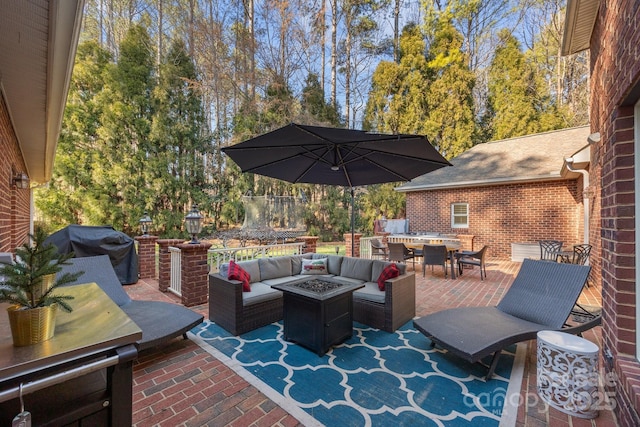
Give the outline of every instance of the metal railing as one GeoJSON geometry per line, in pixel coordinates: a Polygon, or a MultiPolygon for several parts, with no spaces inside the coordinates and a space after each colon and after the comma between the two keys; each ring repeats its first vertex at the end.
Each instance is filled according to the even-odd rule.
{"type": "Polygon", "coordinates": [[[387,241],[391,243],[410,243],[439,244],[448,244],[446,243],[460,244],[460,239],[451,237],[439,236],[419,235],[415,236],[405,235],[387,235],[387,241]]]}
{"type": "Polygon", "coordinates": [[[370,259],[374,258],[372,256],[372,251],[371,240],[376,237],[361,237],[360,242],[360,258],[370,259]]]}
{"type": "Polygon", "coordinates": [[[294,242],[296,243],[254,246],[244,247],[208,249],[207,261],[211,272],[218,272],[220,265],[228,262],[232,259],[235,261],[243,261],[261,258],[302,254],[305,242],[294,242]]]}
{"type": "Polygon", "coordinates": [[[168,248],[170,255],[170,279],[169,286],[168,290],[177,295],[182,297],[181,290],[181,249],[174,247],[170,247],[168,248]]]}

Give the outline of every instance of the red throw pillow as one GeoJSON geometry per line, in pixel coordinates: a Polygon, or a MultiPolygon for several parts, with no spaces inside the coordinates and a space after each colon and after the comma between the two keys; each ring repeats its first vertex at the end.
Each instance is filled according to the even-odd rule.
{"type": "Polygon", "coordinates": [[[243,292],[251,292],[250,281],[250,274],[246,272],[243,268],[236,264],[234,260],[230,260],[228,270],[228,279],[241,281],[243,286],[243,292]]]}
{"type": "Polygon", "coordinates": [[[380,275],[378,279],[378,286],[380,291],[385,291],[385,281],[399,276],[400,272],[396,264],[391,264],[384,268],[380,275]]]}

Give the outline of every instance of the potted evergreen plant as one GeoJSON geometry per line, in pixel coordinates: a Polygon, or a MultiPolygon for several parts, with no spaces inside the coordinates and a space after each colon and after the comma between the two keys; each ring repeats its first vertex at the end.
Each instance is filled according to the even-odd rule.
{"type": "Polygon", "coordinates": [[[68,302],[74,297],[57,293],[57,287],[73,282],[80,276],[82,272],[74,274],[66,273],[56,280],[56,275],[73,255],[73,253],[67,254],[58,254],[56,247],[52,244],[44,245],[46,234],[42,229],[38,228],[33,235],[29,235],[30,242],[16,249],[15,256],[15,262],[11,264],[0,264],[0,302],[9,302],[11,306],[7,307],[14,345],[19,346],[34,344],[49,339],[53,336],[55,328],[55,318],[58,307],[67,312],[71,312],[72,308],[68,302]]]}

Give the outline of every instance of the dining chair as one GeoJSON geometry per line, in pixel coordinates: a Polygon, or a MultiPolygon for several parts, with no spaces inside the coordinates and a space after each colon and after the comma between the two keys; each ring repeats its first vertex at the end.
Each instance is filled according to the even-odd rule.
{"type": "Polygon", "coordinates": [[[371,253],[372,257],[381,257],[381,259],[386,260],[388,256],[388,249],[380,240],[376,238],[372,238],[370,241],[371,247],[371,253]]]}
{"type": "Polygon", "coordinates": [[[592,246],[588,244],[573,245],[573,256],[572,263],[574,264],[585,265],[589,259],[592,246]]]}
{"type": "Polygon", "coordinates": [[[413,251],[407,248],[404,243],[396,243],[388,242],[389,256],[389,261],[394,261],[404,263],[410,259],[413,261],[413,267],[415,272],[415,258],[416,256],[413,251]]]}
{"type": "Polygon", "coordinates": [[[431,265],[433,275],[433,267],[436,265],[442,265],[445,277],[447,277],[447,268],[446,263],[448,258],[448,254],[447,249],[445,245],[424,245],[422,251],[422,267],[423,277],[425,277],[425,271],[427,265],[431,265]]]}
{"type": "Polygon", "coordinates": [[[459,275],[462,275],[464,265],[472,265],[479,266],[481,278],[482,281],[486,275],[486,266],[485,259],[488,247],[486,244],[483,248],[478,251],[462,251],[454,254],[458,265],[458,269],[459,275]]]}
{"type": "Polygon", "coordinates": [[[556,240],[539,240],[540,252],[540,258],[541,260],[557,262],[558,256],[562,248],[563,242],[556,240]]]}
{"type": "MultiPolygon", "coordinates": [[[[587,265],[590,257],[590,253],[592,248],[592,246],[588,244],[579,244],[573,246],[573,254],[572,263],[580,265],[587,265]]],[[[592,275],[594,271],[591,271],[588,277],[586,286],[589,287],[593,281],[592,275]]]]}

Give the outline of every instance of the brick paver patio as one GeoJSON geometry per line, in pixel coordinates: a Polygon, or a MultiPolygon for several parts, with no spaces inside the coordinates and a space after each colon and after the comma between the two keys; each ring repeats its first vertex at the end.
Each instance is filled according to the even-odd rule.
{"type": "MultiPolygon", "coordinates": [[[[189,340],[178,339],[164,347],[141,353],[134,367],[133,414],[134,426],[149,426],[301,426],[296,419],[218,360],[189,340]]],[[[481,282],[478,269],[466,270],[459,279],[445,279],[441,269],[435,269],[433,276],[429,267],[424,279],[419,268],[416,276],[417,312],[419,316],[446,308],[464,306],[495,305],[509,287],[519,268],[519,263],[501,260],[489,260],[487,267],[488,277],[481,282]]],[[[516,426],[523,427],[552,426],[579,426],[608,427],[617,425],[610,410],[602,410],[595,420],[586,420],[568,416],[546,405],[536,397],[536,356],[535,339],[527,343],[527,352],[516,426]]],[[[124,287],[132,298],[165,300],[177,302],[178,298],[169,293],[159,292],[156,280],[141,280],[137,284],[124,287]]],[[[592,286],[585,289],[579,303],[594,306],[601,306],[600,286],[592,286]]],[[[586,333],[584,337],[601,347],[600,326],[586,333]]],[[[192,308],[208,317],[207,304],[192,308]]]]}

